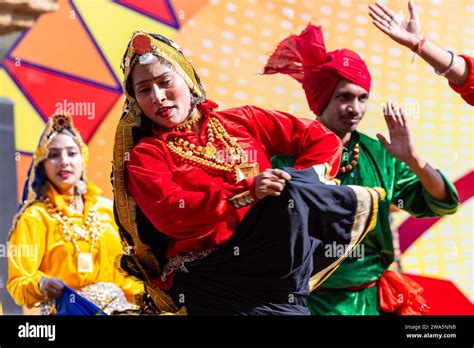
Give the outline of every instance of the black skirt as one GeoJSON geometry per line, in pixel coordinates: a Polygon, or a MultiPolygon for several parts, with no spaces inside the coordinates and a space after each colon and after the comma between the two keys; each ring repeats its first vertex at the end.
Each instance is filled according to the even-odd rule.
{"type": "Polygon", "coordinates": [[[186,307],[190,315],[310,315],[304,301],[313,289],[328,276],[374,224],[377,203],[379,198],[374,190],[359,187],[341,186],[330,184],[312,168],[301,170],[282,168],[292,176],[281,195],[277,197],[266,197],[251,208],[237,227],[231,238],[206,257],[184,264],[188,272],[176,271],[171,296],[177,305],[186,307]],[[332,252],[334,245],[342,245],[347,251],[345,255],[332,252]]]}

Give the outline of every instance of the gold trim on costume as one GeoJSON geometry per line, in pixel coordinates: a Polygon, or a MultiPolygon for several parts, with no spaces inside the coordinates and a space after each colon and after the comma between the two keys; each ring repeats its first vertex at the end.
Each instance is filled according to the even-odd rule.
{"type": "Polygon", "coordinates": [[[242,180],[256,176],[259,174],[259,166],[257,162],[253,163],[247,163],[241,164],[235,167],[235,172],[236,182],[240,182],[242,180]]]}
{"type": "MultiPolygon", "coordinates": [[[[125,248],[129,250],[130,256],[135,259],[137,265],[146,278],[145,284],[155,304],[161,311],[171,313],[179,312],[179,308],[174,304],[171,298],[162,290],[154,286],[149,282],[154,278],[148,273],[146,268],[153,269],[158,273],[161,268],[150,247],[141,241],[138,234],[136,219],[136,212],[137,206],[135,201],[127,192],[126,187],[125,174],[127,157],[134,147],[133,136],[133,129],[141,127],[141,118],[135,114],[137,107],[128,101],[125,110],[127,110],[126,114],[119,122],[116,132],[114,149],[113,172],[114,202],[116,209],[119,222],[133,240],[133,246],[125,245],[125,248]]],[[[123,243],[126,244],[124,238],[122,237],[123,243]]]]}
{"type": "MultiPolygon", "coordinates": [[[[77,293],[100,308],[99,314],[102,311],[109,315],[113,314],[114,311],[123,311],[137,308],[137,306],[128,303],[123,291],[117,284],[110,282],[99,282],[97,283],[89,284],[77,290],[77,293]]],[[[55,305],[54,300],[47,300],[40,303],[41,315],[50,315],[55,313],[55,305]]]]}
{"type": "Polygon", "coordinates": [[[186,307],[178,308],[164,291],[153,285],[151,280],[156,279],[161,269],[160,264],[149,246],[141,241],[138,233],[136,217],[138,207],[134,199],[127,193],[125,175],[127,157],[135,145],[133,130],[141,127],[141,118],[142,112],[135,99],[128,93],[127,82],[134,65],[143,56],[141,63],[148,64],[153,62],[151,55],[163,58],[171,64],[175,70],[184,80],[192,92],[201,100],[205,100],[206,96],[205,91],[193,67],[183,54],[181,49],[172,41],[163,37],[162,41],[143,31],[134,31],[122,61],[121,67],[124,73],[123,88],[127,98],[124,107],[122,117],[118,124],[115,137],[114,156],[112,175],[114,194],[115,209],[120,226],[132,238],[132,245],[128,245],[124,237],[122,236],[126,256],[132,258],[139,269],[146,279],[145,285],[150,296],[160,311],[167,313],[186,314],[186,307]]]}
{"type": "Polygon", "coordinates": [[[345,254],[327,267],[311,277],[309,283],[311,293],[313,291],[319,286],[333,273],[350,253],[356,245],[360,243],[367,233],[375,228],[378,209],[378,201],[385,197],[385,190],[378,188],[375,189],[350,185],[346,185],[353,190],[357,197],[357,206],[354,220],[354,224],[351,233],[351,240],[348,247],[345,250],[345,254]]]}
{"type": "Polygon", "coordinates": [[[168,276],[172,273],[176,271],[180,271],[185,273],[189,273],[185,265],[187,263],[205,258],[214,251],[217,249],[212,247],[211,249],[207,249],[195,252],[189,252],[183,255],[179,255],[179,254],[169,258],[167,264],[163,267],[163,271],[160,277],[163,282],[165,282],[168,276]]]}

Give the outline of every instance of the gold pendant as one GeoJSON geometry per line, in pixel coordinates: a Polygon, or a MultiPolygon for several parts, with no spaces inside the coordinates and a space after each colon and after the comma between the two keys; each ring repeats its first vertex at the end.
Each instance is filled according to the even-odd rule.
{"type": "Polygon", "coordinates": [[[93,271],[93,262],[92,253],[88,252],[79,252],[78,257],[78,272],[81,273],[92,273],[93,271]]]}
{"type": "Polygon", "coordinates": [[[235,172],[236,182],[238,182],[246,178],[254,177],[255,176],[259,174],[259,167],[258,163],[254,163],[250,164],[242,164],[235,167],[235,172]]]}
{"type": "Polygon", "coordinates": [[[205,148],[205,154],[204,156],[209,159],[213,159],[217,152],[217,151],[215,147],[210,143],[208,143],[205,148]]]}

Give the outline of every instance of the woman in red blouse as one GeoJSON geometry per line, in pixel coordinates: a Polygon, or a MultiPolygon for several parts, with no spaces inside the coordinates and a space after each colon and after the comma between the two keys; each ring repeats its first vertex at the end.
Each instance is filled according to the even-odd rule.
{"type": "Polygon", "coordinates": [[[350,188],[337,187],[330,179],[336,175],[340,160],[341,144],[337,137],[318,122],[296,118],[289,114],[248,106],[215,112],[217,104],[207,99],[198,75],[174,42],[162,36],[138,31],[133,34],[122,63],[127,101],[116,134],[113,177],[116,215],[128,253],[122,257],[121,265],[124,270],[144,281],[153,303],[160,311],[196,314],[309,314],[303,300],[339,263],[373,226],[373,216],[379,196],[378,191],[356,187],[350,188]],[[281,170],[271,168],[269,157],[283,153],[298,157],[294,167],[281,170]],[[327,252],[327,246],[334,242],[346,246],[343,253],[327,252]]]}

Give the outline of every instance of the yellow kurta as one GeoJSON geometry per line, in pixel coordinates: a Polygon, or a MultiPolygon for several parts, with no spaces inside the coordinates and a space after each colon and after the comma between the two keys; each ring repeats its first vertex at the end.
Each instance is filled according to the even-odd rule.
{"type": "MultiPolygon", "coordinates": [[[[87,191],[83,196],[85,201],[84,214],[74,213],[68,208],[63,198],[52,186],[48,184],[48,197],[56,204],[57,208],[70,218],[73,224],[84,225],[84,220],[92,206],[98,213],[101,226],[101,236],[95,244],[92,252],[93,260],[93,271],[89,273],[78,273],[77,268],[77,252],[72,242],[68,242],[64,239],[61,226],[55,218],[49,214],[44,203],[37,201],[27,208],[18,221],[12,233],[9,243],[9,255],[8,259],[9,275],[7,285],[7,289],[17,304],[30,307],[46,299],[39,289],[40,276],[60,278],[66,285],[76,290],[91,284],[101,282],[112,282],[118,285],[123,291],[129,302],[133,303],[133,298],[135,294],[143,291],[143,284],[128,278],[124,278],[114,266],[115,260],[118,255],[124,253],[113,215],[112,202],[105,198],[99,196],[101,190],[92,184],[88,184],[87,191]]],[[[83,241],[77,241],[81,252],[90,252],[90,244],[83,241]]]]}

